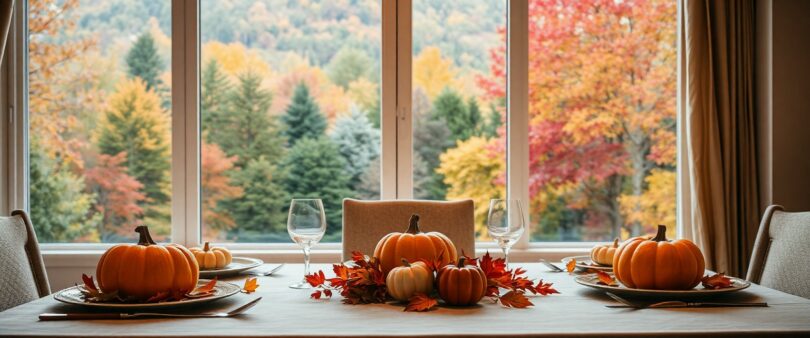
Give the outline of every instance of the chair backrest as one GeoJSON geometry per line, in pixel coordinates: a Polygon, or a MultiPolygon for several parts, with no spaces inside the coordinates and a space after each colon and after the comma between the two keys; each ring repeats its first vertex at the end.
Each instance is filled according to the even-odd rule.
{"type": "Polygon", "coordinates": [[[0,269],[0,307],[0,311],[46,296],[50,293],[50,288],[34,230],[30,220],[26,213],[20,210],[14,210],[11,217],[0,217],[0,269]]]}
{"type": "Polygon", "coordinates": [[[402,200],[374,201],[363,201],[344,198],[343,205],[343,260],[350,259],[352,251],[360,251],[368,255],[372,254],[377,243],[383,236],[392,232],[404,232],[408,227],[409,218],[413,214],[420,214],[420,230],[424,232],[437,231],[443,233],[452,240],[460,254],[462,250],[469,256],[475,255],[474,205],[473,200],[447,201],[402,200]]]}
{"type": "Polygon", "coordinates": [[[808,264],[808,243],[810,243],[810,212],[784,212],[784,207],[777,205],[771,205],[766,210],[760,225],[747,275],[747,280],[771,288],[806,298],[810,298],[810,264],[808,264]]]}

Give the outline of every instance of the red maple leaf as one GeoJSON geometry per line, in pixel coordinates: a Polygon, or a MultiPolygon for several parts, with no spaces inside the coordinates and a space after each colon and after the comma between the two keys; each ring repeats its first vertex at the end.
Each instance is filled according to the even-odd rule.
{"type": "Polygon", "coordinates": [[[704,288],[709,289],[715,289],[728,288],[732,287],[733,281],[729,277],[725,276],[725,273],[718,273],[711,276],[707,275],[702,278],[701,282],[704,288]]]}
{"type": "Polygon", "coordinates": [[[436,299],[422,293],[417,293],[409,299],[409,304],[405,307],[404,311],[408,311],[421,312],[428,311],[439,305],[436,299]]]}
{"type": "Polygon", "coordinates": [[[97,292],[98,292],[98,290],[95,284],[93,277],[88,275],[82,274],[82,278],[84,285],[84,287],[90,291],[97,292]]]}
{"type": "Polygon", "coordinates": [[[531,289],[534,293],[542,295],[556,294],[560,294],[557,290],[552,287],[553,283],[544,283],[542,279],[537,282],[537,283],[535,287],[531,289]]]}
{"type": "Polygon", "coordinates": [[[325,276],[322,270],[319,270],[318,272],[308,275],[305,276],[305,280],[313,287],[319,287],[324,285],[325,281],[325,276]]]}

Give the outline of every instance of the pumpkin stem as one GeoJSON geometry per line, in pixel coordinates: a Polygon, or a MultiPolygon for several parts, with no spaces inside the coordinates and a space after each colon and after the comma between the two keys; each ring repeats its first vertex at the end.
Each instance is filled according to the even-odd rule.
{"type": "Polygon", "coordinates": [[[651,240],[658,242],[664,241],[667,241],[666,234],[666,226],[664,225],[658,225],[658,228],[656,236],[651,240]]]}
{"type": "Polygon", "coordinates": [[[466,257],[463,256],[459,258],[458,265],[456,265],[460,268],[463,268],[465,265],[466,261],[466,257]]]}
{"type": "Polygon", "coordinates": [[[135,231],[140,234],[138,245],[142,245],[147,246],[152,245],[156,245],[156,242],[152,239],[147,226],[143,225],[141,225],[136,227],[135,231]]]}
{"type": "Polygon", "coordinates": [[[403,258],[401,258],[401,261],[404,267],[411,267],[411,265],[407,259],[403,258]]]}
{"type": "Polygon", "coordinates": [[[618,242],[619,238],[615,238],[613,243],[613,247],[615,248],[618,247],[618,242]]]}
{"type": "Polygon", "coordinates": [[[420,217],[418,214],[412,214],[409,221],[409,226],[407,230],[406,229],[406,233],[412,234],[416,234],[420,233],[420,230],[418,224],[420,217]]]}
{"type": "Polygon", "coordinates": [[[203,250],[204,252],[208,252],[210,248],[209,244],[210,243],[206,241],[204,244],[203,250]]]}

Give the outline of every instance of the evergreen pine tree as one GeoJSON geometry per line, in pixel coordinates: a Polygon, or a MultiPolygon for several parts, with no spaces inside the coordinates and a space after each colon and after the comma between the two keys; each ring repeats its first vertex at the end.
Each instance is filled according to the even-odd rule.
{"type": "Polygon", "coordinates": [[[334,128],[330,136],[336,146],[346,162],[345,172],[350,175],[350,186],[354,189],[360,182],[361,176],[366,170],[370,162],[379,157],[380,147],[380,133],[378,129],[373,128],[365,113],[361,111],[356,107],[352,107],[351,115],[338,118],[335,123],[334,128]]]}
{"type": "Polygon", "coordinates": [[[278,131],[278,127],[275,119],[268,116],[268,111],[271,105],[272,99],[271,93],[260,88],[261,79],[257,74],[247,73],[239,77],[239,86],[228,93],[226,111],[221,114],[215,114],[217,121],[212,123],[207,130],[207,138],[210,143],[217,144],[229,156],[238,156],[236,166],[244,168],[249,161],[264,156],[269,163],[278,163],[283,155],[283,146],[284,142],[278,131]]]}
{"type": "Polygon", "coordinates": [[[101,153],[113,156],[125,151],[127,157],[124,165],[127,169],[127,173],[143,184],[146,199],[142,203],[147,221],[152,223],[157,234],[170,231],[169,216],[170,209],[165,205],[169,200],[170,190],[169,171],[170,167],[169,128],[169,117],[160,107],[159,99],[155,93],[147,90],[143,80],[136,78],[129,80],[123,80],[110,97],[108,108],[98,126],[98,146],[101,153]]]}
{"type": "Polygon", "coordinates": [[[140,77],[146,84],[147,90],[154,90],[159,93],[162,82],[159,77],[163,69],[164,65],[157,52],[154,39],[148,31],[138,38],[126,56],[126,61],[128,68],[129,75],[133,77],[140,77]]]}
{"type": "Polygon", "coordinates": [[[464,140],[472,136],[480,136],[482,127],[481,124],[482,123],[481,118],[482,120],[481,112],[475,97],[470,97],[467,104],[467,125],[471,128],[465,136],[464,140]]]}
{"type": "Polygon", "coordinates": [[[286,113],[282,117],[282,121],[285,125],[285,130],[284,132],[288,139],[289,146],[292,147],[300,140],[304,138],[318,138],[322,136],[327,126],[326,119],[321,113],[317,105],[309,94],[309,90],[304,83],[300,83],[295,89],[292,101],[288,107],[286,113]]]}
{"type": "Polygon", "coordinates": [[[352,192],[348,188],[350,177],[344,170],[346,164],[337,147],[325,137],[315,139],[307,138],[299,140],[290,150],[284,162],[285,171],[287,175],[285,179],[285,187],[291,198],[318,198],[322,199],[325,210],[327,222],[327,233],[333,240],[341,233],[342,223],[342,198],[352,197],[352,192]]]}
{"type": "Polygon", "coordinates": [[[247,162],[243,170],[232,172],[231,183],[242,187],[243,193],[241,197],[225,200],[220,203],[230,212],[237,227],[234,231],[239,233],[238,238],[242,240],[254,238],[264,233],[286,232],[286,215],[283,210],[289,203],[289,197],[281,184],[283,180],[280,168],[271,164],[263,155],[247,162]]]}
{"type": "Polygon", "coordinates": [[[490,112],[487,118],[486,122],[482,127],[482,135],[489,138],[494,138],[498,136],[498,129],[502,124],[501,115],[493,103],[490,107],[490,112]]]}
{"type": "Polygon", "coordinates": [[[97,228],[100,222],[100,217],[86,217],[91,206],[95,201],[95,195],[84,192],[85,188],[84,180],[69,171],[54,169],[56,163],[42,155],[42,151],[36,149],[36,144],[32,143],[29,162],[29,187],[30,215],[33,224],[36,224],[35,231],[40,242],[72,242],[81,237],[98,239],[99,235],[97,228]]]}
{"type": "Polygon", "coordinates": [[[212,142],[208,138],[208,134],[210,130],[219,128],[226,122],[227,108],[227,100],[231,89],[231,85],[226,76],[222,71],[220,66],[215,59],[211,59],[205,66],[202,72],[201,83],[201,103],[200,103],[203,134],[207,141],[212,142]]]}
{"type": "Polygon", "coordinates": [[[421,132],[413,134],[414,150],[415,189],[416,197],[422,199],[432,199],[441,200],[445,199],[446,186],[443,181],[443,175],[435,172],[440,163],[439,156],[456,143],[444,120],[438,118],[433,115],[435,111],[423,111],[423,112],[414,116],[414,130],[418,130],[421,132]]]}
{"type": "Polygon", "coordinates": [[[433,105],[434,109],[432,116],[434,118],[443,120],[446,124],[451,133],[452,140],[465,140],[471,136],[476,127],[477,121],[472,120],[461,96],[449,88],[445,88],[439,96],[435,100],[433,105]]]}

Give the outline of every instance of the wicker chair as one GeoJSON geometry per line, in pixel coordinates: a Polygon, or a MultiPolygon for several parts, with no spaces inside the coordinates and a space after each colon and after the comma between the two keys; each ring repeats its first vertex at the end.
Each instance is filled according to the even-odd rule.
{"type": "Polygon", "coordinates": [[[810,265],[806,263],[808,243],[810,243],[810,212],[785,212],[783,207],[778,205],[771,205],[766,210],[760,225],[747,275],[747,280],[771,288],[806,298],[810,298],[810,265]]]}
{"type": "Polygon", "coordinates": [[[14,210],[11,217],[0,217],[0,257],[4,257],[0,261],[0,307],[1,311],[32,301],[50,294],[50,288],[40,251],[36,235],[28,215],[24,211],[14,210]]]}
{"type": "Polygon", "coordinates": [[[475,255],[474,204],[472,200],[447,201],[400,200],[378,201],[362,201],[350,199],[345,199],[343,203],[343,259],[350,259],[352,251],[360,251],[371,256],[378,241],[385,235],[392,232],[402,232],[407,229],[409,219],[412,214],[420,214],[420,228],[423,232],[436,231],[442,232],[452,240],[460,254],[462,250],[469,255],[475,255]]]}

